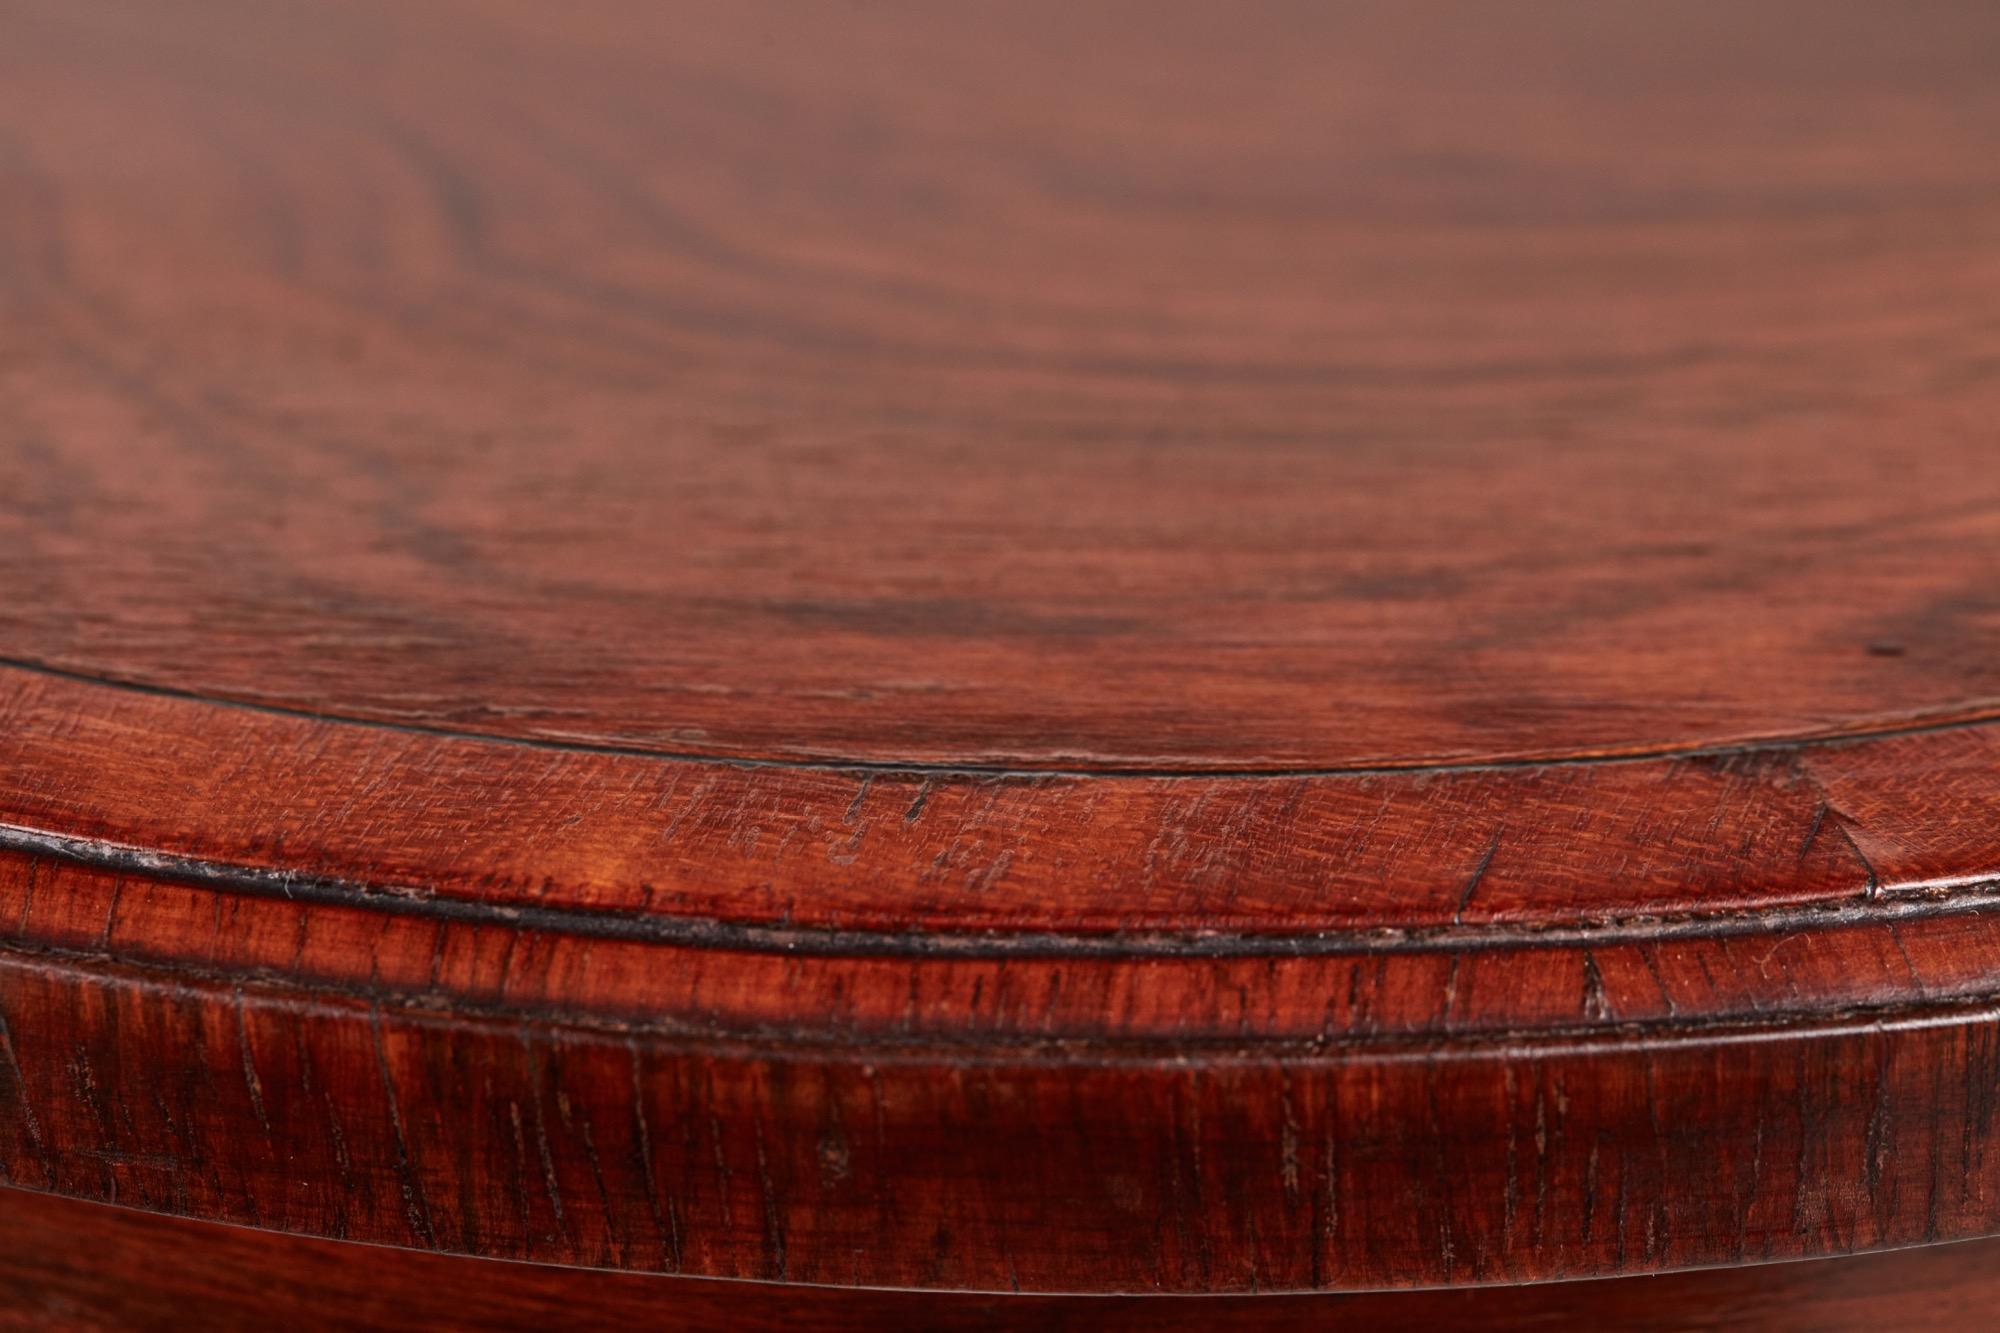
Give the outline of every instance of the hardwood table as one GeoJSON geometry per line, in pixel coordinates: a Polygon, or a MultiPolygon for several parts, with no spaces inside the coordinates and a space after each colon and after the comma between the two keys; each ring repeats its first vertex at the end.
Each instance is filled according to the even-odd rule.
{"type": "Polygon", "coordinates": [[[1527,1327],[1581,1314],[1628,1327],[1962,1325],[2000,1302],[2000,1241],[2000,1195],[2000,6],[1809,1],[1043,4],[0,0],[0,1163],[0,1286],[15,1326],[888,1325],[1527,1327]]]}

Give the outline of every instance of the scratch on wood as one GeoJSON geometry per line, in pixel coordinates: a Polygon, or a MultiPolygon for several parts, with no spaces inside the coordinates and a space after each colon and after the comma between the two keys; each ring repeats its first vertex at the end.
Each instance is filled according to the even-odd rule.
{"type": "Polygon", "coordinates": [[[1467,911],[1500,846],[1502,834],[1497,830],[1472,874],[1462,889],[1453,917],[1454,925],[1462,925],[1467,911]]]}

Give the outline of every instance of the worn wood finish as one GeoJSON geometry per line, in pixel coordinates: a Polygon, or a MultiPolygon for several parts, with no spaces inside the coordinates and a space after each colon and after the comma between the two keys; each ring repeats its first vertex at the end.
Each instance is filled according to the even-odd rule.
{"type": "Polygon", "coordinates": [[[0,1170],[16,1187],[291,1233],[690,1277],[991,1292],[1278,1292],[1508,1282],[1826,1255],[2000,1233],[2000,371],[2000,13],[1984,4],[1000,6],[50,4],[0,7],[0,1170]]]}
{"type": "Polygon", "coordinates": [[[1973,1242],[1846,1259],[1584,1283],[1416,1293],[1240,1297],[1005,1297],[864,1291],[720,1282],[467,1260],[259,1233],[0,1189],[0,1329],[182,1330],[197,1309],[205,1329],[398,1330],[407,1328],[513,1330],[633,1328],[854,1331],[917,1328],[943,1333],[1008,1330],[1267,1330],[1346,1329],[1399,1333],[1469,1325],[1488,1330],[1542,1330],[1586,1325],[1649,1333],[1752,1327],[1832,1333],[1871,1333],[1885,1327],[1969,1328],[1985,1323],[2000,1296],[2000,1242],[1973,1242]]]}

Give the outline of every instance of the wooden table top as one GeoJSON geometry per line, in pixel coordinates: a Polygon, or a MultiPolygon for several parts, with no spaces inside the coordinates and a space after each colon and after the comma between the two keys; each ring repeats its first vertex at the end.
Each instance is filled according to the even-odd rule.
{"type": "Polygon", "coordinates": [[[15,1185],[284,1231],[633,1271],[986,1291],[1305,1291],[1583,1276],[1825,1254],[2000,1232],[2000,914],[2000,9],[1980,3],[806,5],[29,3],[0,6],[0,1157],[15,1185]]]}

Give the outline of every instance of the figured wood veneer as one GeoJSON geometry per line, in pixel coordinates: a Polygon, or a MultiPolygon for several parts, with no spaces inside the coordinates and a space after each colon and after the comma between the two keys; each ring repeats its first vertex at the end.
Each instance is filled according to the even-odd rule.
{"type": "Polygon", "coordinates": [[[0,4],[0,1175],[15,1188],[286,1234],[647,1274],[999,1293],[1306,1293],[1588,1277],[1842,1254],[2000,1233],[2000,9],[1980,3],[1039,5],[28,3],[0,4]]]}

